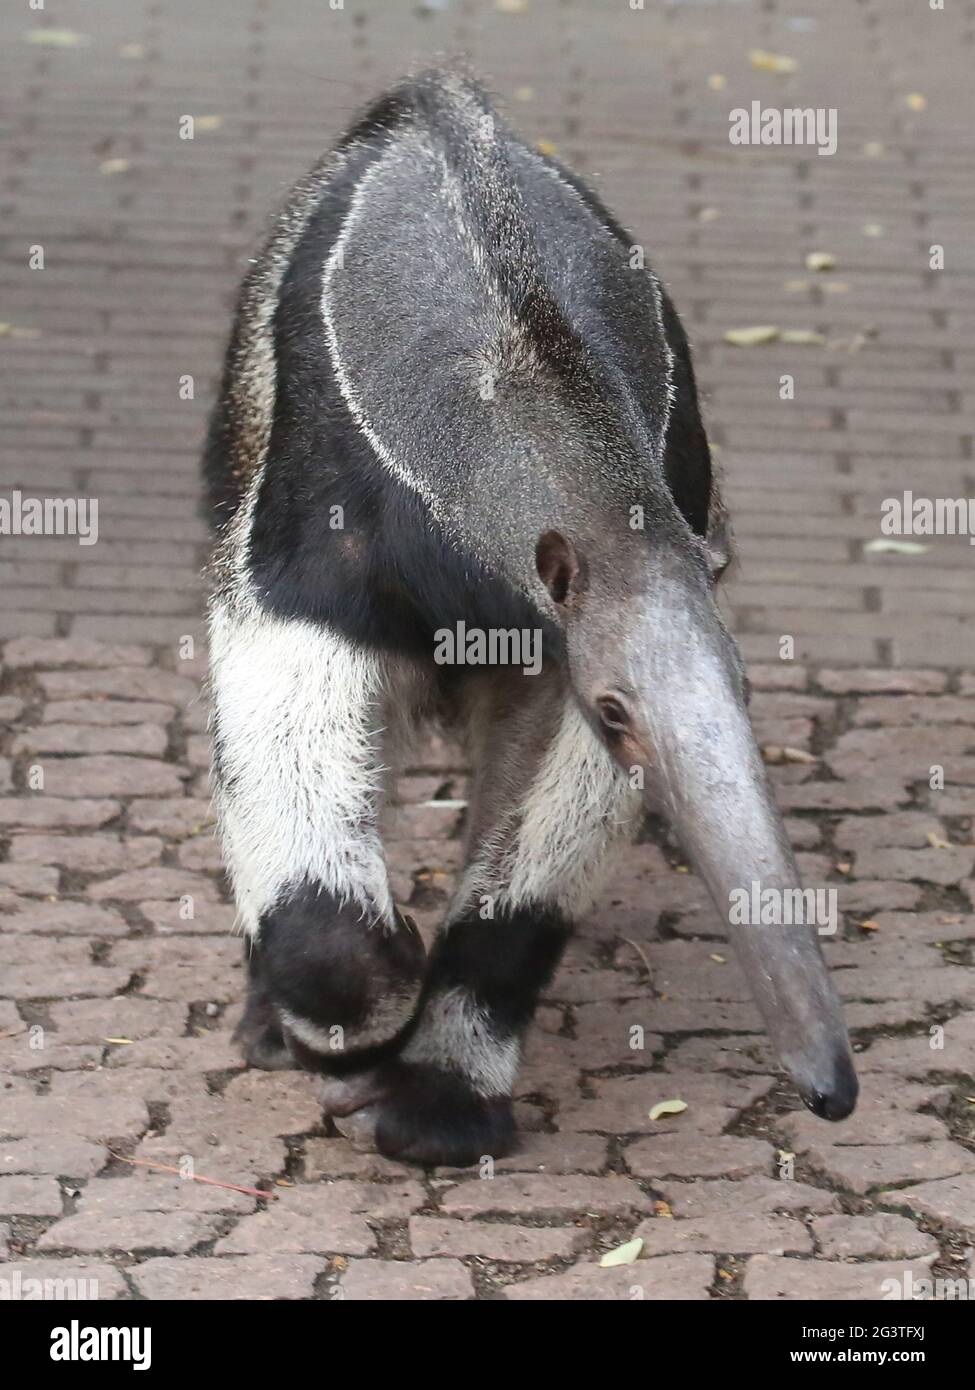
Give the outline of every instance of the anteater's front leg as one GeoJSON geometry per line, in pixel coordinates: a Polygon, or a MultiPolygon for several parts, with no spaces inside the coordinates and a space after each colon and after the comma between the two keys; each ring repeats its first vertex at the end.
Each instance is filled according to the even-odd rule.
{"type": "Polygon", "coordinates": [[[327,1084],[326,1105],[349,1135],[373,1143],[388,1155],[426,1164],[466,1164],[506,1152],[514,1135],[511,1101],[523,1039],[541,992],[558,964],[573,916],[591,899],[598,869],[612,841],[623,841],[635,826],[640,801],[588,727],[557,671],[536,677],[510,673],[484,675],[474,717],[477,771],[469,818],[467,868],[446,925],[432,953],[418,1018],[398,1056],[359,1077],[327,1084]]]}
{"type": "Polygon", "coordinates": [[[224,850],[245,932],[257,950],[251,969],[250,995],[239,1034],[247,1059],[257,1066],[297,1064],[315,1069],[342,1070],[362,1063],[394,1038],[415,1011],[425,958],[418,934],[393,907],[377,823],[382,771],[379,740],[384,721],[385,663],[378,655],[354,647],[327,627],[274,618],[252,602],[221,600],[215,604],[210,628],[216,794],[224,850]]]}

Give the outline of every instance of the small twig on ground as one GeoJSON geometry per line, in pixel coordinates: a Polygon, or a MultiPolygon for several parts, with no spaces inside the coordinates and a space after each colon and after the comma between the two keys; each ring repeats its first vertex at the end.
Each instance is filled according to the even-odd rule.
{"type": "Polygon", "coordinates": [[[624,942],[632,947],[639,956],[645,968],[651,990],[655,993],[654,977],[652,968],[644,950],[636,941],[630,938],[622,938],[624,942]]]}
{"type": "Polygon", "coordinates": [[[258,1189],[227,1182],[192,1173],[184,1174],[179,1168],[152,1160],[127,1157],[109,1150],[112,1157],[130,1165],[145,1166],[172,1174],[182,1178],[214,1186],[267,1200],[277,1200],[276,1194],[258,1189]]]}

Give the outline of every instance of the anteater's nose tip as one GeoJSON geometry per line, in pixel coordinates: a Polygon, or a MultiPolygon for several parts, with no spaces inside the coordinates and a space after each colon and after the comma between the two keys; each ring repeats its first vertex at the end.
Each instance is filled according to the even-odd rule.
{"type": "Polygon", "coordinates": [[[803,1094],[803,1101],[811,1111],[819,1117],[832,1121],[837,1121],[847,1118],[855,1109],[859,1091],[859,1085],[852,1063],[847,1056],[837,1061],[834,1076],[828,1089],[815,1089],[803,1094]]]}

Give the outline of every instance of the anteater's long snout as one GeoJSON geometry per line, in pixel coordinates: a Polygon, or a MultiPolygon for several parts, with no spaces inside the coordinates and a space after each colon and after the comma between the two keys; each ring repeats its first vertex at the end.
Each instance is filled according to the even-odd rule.
{"type": "Polygon", "coordinates": [[[630,731],[620,741],[617,757],[646,767],[648,793],[662,803],[727,927],[775,1049],[808,1107],[830,1121],[845,1118],[855,1108],[858,1086],[842,1012],[819,946],[820,929],[835,930],[836,916],[822,912],[827,890],[803,892],[798,869],[770,789],[745,707],[740,659],[706,588],[678,570],[669,574],[662,569],[642,603],[643,612],[625,636],[625,674],[633,715],[630,731]]]}

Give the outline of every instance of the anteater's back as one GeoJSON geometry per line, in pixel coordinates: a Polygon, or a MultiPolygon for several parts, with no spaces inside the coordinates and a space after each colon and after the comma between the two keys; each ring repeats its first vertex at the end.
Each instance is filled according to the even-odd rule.
{"type": "MultiPolygon", "coordinates": [[[[629,243],[596,199],[551,161],[519,141],[498,118],[477,86],[453,74],[433,73],[403,84],[371,109],[340,145],[297,189],[246,284],[207,460],[216,515],[225,522],[262,471],[263,508],[274,513],[276,527],[303,533],[310,523],[295,508],[329,504],[340,492],[367,527],[370,506],[383,512],[394,488],[398,515],[405,509],[521,588],[533,575],[533,541],[554,520],[575,531],[652,501],[662,475],[672,399],[688,366],[681,333],[652,273],[634,267],[629,243]],[[502,506],[505,525],[489,527],[502,506]]],[[[694,529],[702,530],[709,497],[706,455],[688,495],[694,529]]]]}

